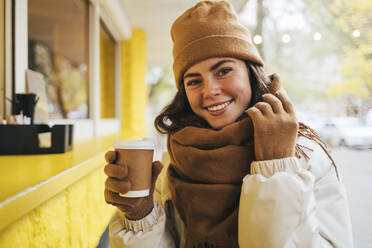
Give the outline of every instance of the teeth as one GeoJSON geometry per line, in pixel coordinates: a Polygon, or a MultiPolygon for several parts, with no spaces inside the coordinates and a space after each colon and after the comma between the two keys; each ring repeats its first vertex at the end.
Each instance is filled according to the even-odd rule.
{"type": "Polygon", "coordinates": [[[217,105],[210,107],[208,107],[208,110],[211,111],[217,111],[224,108],[230,104],[230,102],[227,102],[219,105],[217,105]]]}

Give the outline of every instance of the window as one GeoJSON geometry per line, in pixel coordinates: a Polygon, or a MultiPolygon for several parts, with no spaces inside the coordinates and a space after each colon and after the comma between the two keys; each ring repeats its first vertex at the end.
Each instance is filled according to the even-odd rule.
{"type": "MultiPolygon", "coordinates": [[[[120,65],[121,59],[119,42],[125,38],[130,38],[130,26],[123,8],[118,1],[66,0],[32,0],[22,1],[6,0],[5,19],[6,23],[5,38],[5,88],[7,97],[11,99],[13,94],[27,92],[26,70],[30,69],[42,73],[46,83],[46,89],[48,101],[46,108],[49,114],[47,124],[52,125],[70,123],[74,124],[74,139],[78,139],[109,134],[120,131],[120,82],[121,74],[120,65]],[[14,27],[9,25],[14,17],[14,27]]],[[[3,100],[6,104],[6,113],[11,114],[11,102],[3,100]]]]}
{"type": "Polygon", "coordinates": [[[37,71],[43,74],[46,84],[46,89],[48,100],[48,110],[50,119],[88,119],[89,74],[89,3],[85,0],[33,0],[28,2],[28,64],[30,69],[37,71]]]}
{"type": "Polygon", "coordinates": [[[100,104],[100,112],[101,118],[115,118],[115,41],[108,30],[104,23],[101,20],[100,27],[100,104]]]}

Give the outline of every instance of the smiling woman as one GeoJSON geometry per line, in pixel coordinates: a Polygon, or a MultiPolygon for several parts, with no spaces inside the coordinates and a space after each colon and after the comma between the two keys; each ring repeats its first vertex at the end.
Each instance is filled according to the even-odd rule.
{"type": "Polygon", "coordinates": [[[173,43],[173,70],[178,91],[171,103],[165,107],[155,120],[155,126],[161,132],[168,134],[167,147],[170,162],[159,176],[162,165],[155,161],[152,166],[153,177],[150,195],[142,199],[120,197],[132,189],[127,175],[131,173],[126,164],[116,164],[116,151],[106,152],[106,167],[105,200],[118,208],[120,214],[111,221],[111,246],[116,247],[180,247],[184,248],[203,247],[239,248],[284,247],[353,247],[346,195],[338,170],[321,139],[311,128],[297,121],[292,102],[283,89],[278,75],[265,76],[263,62],[252,42],[248,31],[239,21],[230,3],[226,1],[201,1],[178,17],[172,25],[171,32],[173,43]]]}

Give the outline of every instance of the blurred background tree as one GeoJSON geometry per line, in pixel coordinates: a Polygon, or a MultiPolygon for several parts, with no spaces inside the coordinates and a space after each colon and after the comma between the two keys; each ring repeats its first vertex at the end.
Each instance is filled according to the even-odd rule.
{"type": "Polygon", "coordinates": [[[371,33],[372,21],[372,1],[366,0],[347,1],[337,0],[283,0],[279,1],[257,0],[249,0],[245,8],[240,15],[243,22],[253,32],[253,40],[263,56],[266,64],[266,71],[279,73],[282,79],[285,88],[298,107],[326,115],[357,115],[365,113],[372,105],[371,81],[372,77],[371,73],[372,45],[371,33]]]}
{"type": "Polygon", "coordinates": [[[333,88],[331,92],[335,95],[345,94],[351,94],[356,95],[357,92],[362,96],[372,96],[372,34],[371,30],[372,24],[372,1],[366,0],[357,0],[353,1],[337,1],[331,5],[330,12],[334,19],[337,27],[345,36],[349,37],[344,44],[345,57],[341,67],[340,66],[341,71],[344,76],[344,80],[338,85],[333,88]]]}
{"type": "Polygon", "coordinates": [[[173,72],[171,68],[164,68],[156,67],[149,71],[147,77],[147,81],[150,85],[149,102],[155,112],[158,113],[170,102],[171,98],[176,92],[176,88],[174,83],[173,72]]]}

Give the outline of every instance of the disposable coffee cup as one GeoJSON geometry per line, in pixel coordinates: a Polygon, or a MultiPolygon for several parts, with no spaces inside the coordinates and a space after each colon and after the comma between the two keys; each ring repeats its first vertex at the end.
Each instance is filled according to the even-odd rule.
{"type": "Polygon", "coordinates": [[[152,164],[154,153],[155,146],[151,141],[147,140],[119,140],[114,142],[114,148],[117,153],[117,157],[116,164],[121,165],[126,165],[128,168],[128,178],[131,184],[131,190],[125,194],[119,194],[120,196],[125,197],[131,198],[144,197],[149,195],[151,184],[152,168],[152,164]]]}

